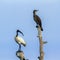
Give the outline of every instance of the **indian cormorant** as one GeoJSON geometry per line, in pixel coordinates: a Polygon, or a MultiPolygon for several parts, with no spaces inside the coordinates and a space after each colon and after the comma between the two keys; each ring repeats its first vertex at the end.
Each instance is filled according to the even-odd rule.
{"type": "MultiPolygon", "coordinates": [[[[39,16],[36,15],[36,12],[39,10],[33,10],[33,16],[34,20],[37,24],[38,25],[40,26],[41,30],[42,31],[43,31],[41,19],[40,20],[39,16]]],[[[37,26],[36,25],[36,27],[37,27],[37,26]]]]}

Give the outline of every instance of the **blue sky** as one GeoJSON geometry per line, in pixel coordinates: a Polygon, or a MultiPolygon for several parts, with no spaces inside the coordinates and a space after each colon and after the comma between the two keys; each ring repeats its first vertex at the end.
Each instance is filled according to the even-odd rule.
{"type": "Polygon", "coordinates": [[[39,41],[37,37],[38,33],[36,27],[35,29],[36,24],[33,19],[33,13],[32,13],[34,9],[40,10],[37,12],[37,15],[39,15],[42,21],[44,31],[42,32],[43,40],[46,41],[44,40],[48,41],[48,44],[44,45],[44,51],[45,53],[44,60],[59,60],[60,58],[60,39],[59,41],[60,37],[60,0],[52,0],[54,1],[50,0],[41,0],[43,1],[37,0],[32,0],[34,1],[30,0],[24,0],[26,1],[22,0],[0,0],[0,59],[3,60],[9,60],[7,59],[12,60],[19,60],[16,56],[15,54],[18,49],[18,46],[14,40],[14,38],[16,34],[16,29],[20,29],[24,34],[24,36],[21,35],[21,37],[23,37],[27,44],[27,46],[25,47],[22,46],[22,50],[24,51],[25,57],[29,59],[30,60],[38,60],[37,58],[39,55],[39,41]]]}

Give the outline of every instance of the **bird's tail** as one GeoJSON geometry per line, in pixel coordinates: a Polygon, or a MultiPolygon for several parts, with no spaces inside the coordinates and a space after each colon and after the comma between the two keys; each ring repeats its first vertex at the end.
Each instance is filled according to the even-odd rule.
{"type": "MultiPolygon", "coordinates": [[[[43,29],[41,25],[39,25],[41,29],[42,32],[43,30],[43,29]]],[[[38,25],[35,27],[38,28],[38,25]]]]}
{"type": "Polygon", "coordinates": [[[41,31],[43,31],[42,25],[40,24],[41,31]]]}
{"type": "Polygon", "coordinates": [[[41,31],[43,31],[43,28],[41,26],[41,31]]]}
{"type": "Polygon", "coordinates": [[[39,25],[41,29],[41,31],[43,31],[42,24],[40,21],[39,25]]]}

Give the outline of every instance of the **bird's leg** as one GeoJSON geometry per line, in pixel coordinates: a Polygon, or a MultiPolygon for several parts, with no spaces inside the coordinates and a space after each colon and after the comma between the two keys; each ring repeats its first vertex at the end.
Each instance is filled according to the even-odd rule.
{"type": "Polygon", "coordinates": [[[19,44],[19,51],[21,51],[21,44],[19,44]]]}

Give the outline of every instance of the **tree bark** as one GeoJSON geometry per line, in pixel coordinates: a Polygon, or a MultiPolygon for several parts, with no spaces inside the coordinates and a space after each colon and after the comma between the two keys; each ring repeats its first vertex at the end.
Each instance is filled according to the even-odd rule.
{"type": "Polygon", "coordinates": [[[38,29],[38,33],[39,43],[39,47],[40,55],[39,60],[44,60],[44,56],[43,45],[42,34],[42,32],[40,26],[38,26],[37,31],[38,29]]]}

